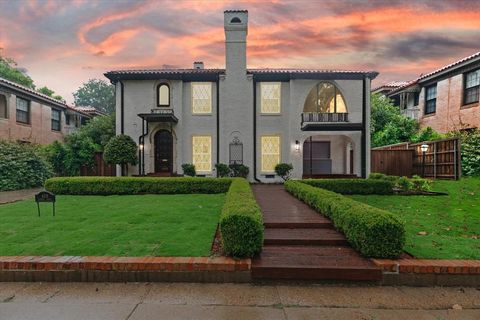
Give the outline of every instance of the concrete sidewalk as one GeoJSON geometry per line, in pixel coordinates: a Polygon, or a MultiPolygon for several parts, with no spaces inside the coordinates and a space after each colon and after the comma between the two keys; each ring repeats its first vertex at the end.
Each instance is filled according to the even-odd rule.
{"type": "Polygon", "coordinates": [[[126,284],[114,283],[0,283],[0,319],[33,319],[37,320],[48,319],[188,319],[390,319],[480,319],[480,290],[473,288],[442,288],[378,287],[311,285],[267,285],[233,284],[131,283],[126,284]]]}
{"type": "Polygon", "coordinates": [[[29,198],[34,199],[34,195],[44,189],[42,188],[34,188],[32,189],[26,189],[10,191],[1,191],[0,194],[0,204],[3,204],[22,200],[29,199],[29,198]]]}

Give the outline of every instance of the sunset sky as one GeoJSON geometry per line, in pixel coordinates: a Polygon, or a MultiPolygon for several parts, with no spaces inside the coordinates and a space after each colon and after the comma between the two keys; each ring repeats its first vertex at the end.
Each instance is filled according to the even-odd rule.
{"type": "Polygon", "coordinates": [[[40,1],[0,0],[0,46],[3,50],[3,55],[14,58],[20,66],[25,68],[38,86],[46,85],[73,103],[72,92],[90,78],[104,78],[103,73],[109,70],[131,68],[191,67],[194,60],[204,61],[207,68],[224,66],[224,52],[223,13],[224,9],[247,9],[249,13],[248,67],[289,67],[372,70],[381,72],[374,85],[393,80],[409,80],[480,50],[480,1],[394,1],[301,1],[112,1],[40,1]]]}

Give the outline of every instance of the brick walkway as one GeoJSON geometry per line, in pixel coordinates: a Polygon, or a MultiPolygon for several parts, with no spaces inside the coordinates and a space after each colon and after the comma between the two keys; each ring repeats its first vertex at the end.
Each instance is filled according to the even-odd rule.
{"type": "Polygon", "coordinates": [[[22,200],[26,199],[31,198],[33,199],[35,194],[42,190],[44,188],[35,188],[31,189],[26,189],[11,191],[4,191],[0,192],[0,204],[3,204],[22,200]]]}
{"type": "Polygon", "coordinates": [[[380,280],[382,276],[381,269],[371,261],[360,256],[355,250],[350,247],[343,234],[335,230],[331,221],[318,213],[305,204],[288,193],[282,185],[254,185],[253,190],[257,201],[263,211],[265,230],[265,239],[262,253],[252,261],[252,277],[259,279],[286,279],[309,280],[367,280],[371,281],[380,280]]]}

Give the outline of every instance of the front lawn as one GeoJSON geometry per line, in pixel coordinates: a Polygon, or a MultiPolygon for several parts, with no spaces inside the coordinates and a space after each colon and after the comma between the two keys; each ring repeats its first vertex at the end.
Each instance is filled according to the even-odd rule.
{"type": "Polygon", "coordinates": [[[459,181],[434,181],[434,191],[448,192],[449,196],[408,196],[356,195],[351,197],[357,200],[379,208],[385,209],[397,215],[405,222],[406,234],[406,242],[405,251],[419,258],[454,259],[480,259],[480,178],[466,178],[459,181]]]}
{"type": "Polygon", "coordinates": [[[0,205],[0,255],[77,255],[122,256],[208,256],[225,197],[225,194],[183,194],[181,195],[132,195],[110,196],[71,196],[63,195],[57,196],[56,217],[52,217],[51,203],[41,204],[42,216],[38,218],[36,203],[32,200],[0,205]]]}

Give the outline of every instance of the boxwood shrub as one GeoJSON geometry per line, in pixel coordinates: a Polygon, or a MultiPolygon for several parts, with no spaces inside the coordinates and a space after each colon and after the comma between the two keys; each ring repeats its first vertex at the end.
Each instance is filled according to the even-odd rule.
{"type": "Polygon", "coordinates": [[[50,191],[57,194],[84,195],[122,195],[145,194],[187,194],[198,193],[202,194],[225,193],[227,192],[231,183],[232,179],[224,178],[201,178],[185,177],[173,178],[143,177],[96,177],[59,177],[48,179],[45,184],[45,188],[50,191]]]}
{"type": "Polygon", "coordinates": [[[261,251],[263,243],[263,219],[260,209],[257,204],[248,181],[242,178],[234,178],[226,197],[225,203],[223,207],[220,219],[220,228],[222,236],[223,248],[226,254],[237,257],[249,257],[253,256],[261,251]]]}
{"type": "Polygon", "coordinates": [[[393,258],[398,256],[402,253],[405,242],[405,231],[403,223],[396,217],[392,214],[384,210],[367,205],[333,192],[327,190],[312,186],[307,183],[299,181],[286,181],[285,186],[286,190],[307,204],[318,212],[323,214],[332,220],[335,226],[344,233],[349,243],[363,255],[367,257],[386,258],[393,258]]]}
{"type": "Polygon", "coordinates": [[[392,181],[371,179],[307,179],[302,181],[303,183],[319,188],[325,189],[334,192],[342,194],[346,194],[350,195],[355,194],[365,195],[374,194],[380,195],[393,194],[393,190],[394,184],[392,181]]]}

